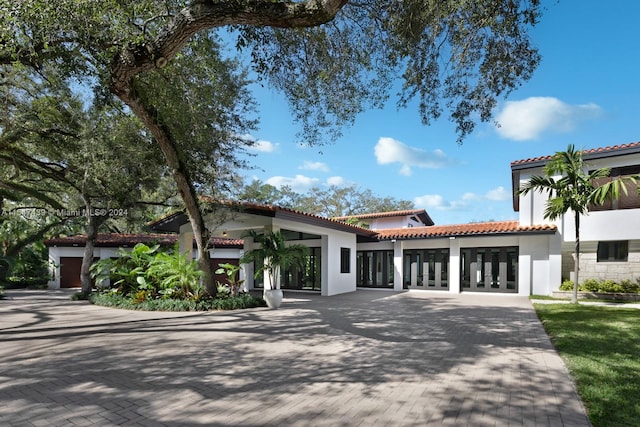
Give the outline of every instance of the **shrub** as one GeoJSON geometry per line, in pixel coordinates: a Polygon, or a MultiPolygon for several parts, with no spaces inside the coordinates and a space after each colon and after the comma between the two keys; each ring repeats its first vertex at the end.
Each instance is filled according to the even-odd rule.
{"type": "Polygon", "coordinates": [[[579,290],[589,292],[598,292],[598,290],[600,286],[600,281],[597,279],[589,278],[591,279],[587,279],[580,285],[579,290]]]}
{"type": "Polygon", "coordinates": [[[137,292],[140,285],[144,286],[147,282],[147,271],[155,255],[159,248],[159,245],[149,246],[138,242],[131,251],[127,251],[121,248],[119,251],[119,257],[114,259],[103,259],[94,263],[91,268],[91,274],[99,287],[105,280],[109,279],[111,283],[111,287],[116,287],[124,296],[132,292],[137,292]]]}
{"type": "Polygon", "coordinates": [[[623,287],[619,284],[612,280],[605,280],[601,282],[598,288],[598,292],[615,293],[625,292],[624,291],[623,287]]]}
{"type": "Polygon", "coordinates": [[[563,281],[559,288],[560,291],[571,291],[573,290],[574,282],[570,280],[567,280],[563,281]]]}
{"type": "Polygon", "coordinates": [[[640,292],[640,279],[639,281],[635,283],[630,280],[626,279],[622,281],[621,280],[620,285],[621,285],[623,290],[622,292],[631,293],[636,293],[640,292]]]}
{"type": "Polygon", "coordinates": [[[164,298],[148,299],[142,301],[138,301],[130,296],[124,296],[116,292],[106,291],[91,294],[89,298],[92,303],[98,305],[123,309],[153,311],[200,311],[223,310],[229,310],[260,307],[267,306],[263,299],[252,296],[248,294],[241,294],[236,297],[219,298],[183,299],[164,298]]]}
{"type": "Polygon", "coordinates": [[[164,253],[158,253],[151,261],[146,272],[147,278],[153,278],[159,289],[159,292],[166,297],[183,299],[192,297],[200,291],[199,281],[202,276],[202,272],[200,271],[196,260],[192,259],[189,254],[181,254],[176,246],[172,254],[164,253]]]}

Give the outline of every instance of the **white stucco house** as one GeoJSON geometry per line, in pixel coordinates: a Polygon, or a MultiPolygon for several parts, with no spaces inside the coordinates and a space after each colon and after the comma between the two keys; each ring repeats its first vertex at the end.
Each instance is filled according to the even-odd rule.
{"type": "MultiPolygon", "coordinates": [[[[242,238],[247,230],[282,230],[289,242],[306,245],[310,250],[305,268],[283,272],[282,283],[284,289],[317,292],[327,297],[360,289],[419,290],[457,294],[463,292],[528,295],[549,295],[560,286],[562,280],[571,278],[574,235],[572,214],[552,223],[543,217],[545,196],[535,192],[521,197],[516,190],[532,176],[542,174],[542,168],[551,156],[516,161],[512,163],[513,204],[518,220],[451,225],[435,225],[424,209],[358,215],[353,217],[325,218],[281,207],[242,203],[220,203],[206,221],[218,242],[237,242],[233,256],[235,260],[254,247],[252,240],[242,238]],[[353,218],[360,225],[366,223],[367,227],[351,225],[345,222],[353,218]]],[[[581,278],[635,279],[640,277],[640,202],[636,188],[630,188],[627,196],[604,207],[597,208],[583,219],[581,230],[583,253],[581,257],[581,278]]],[[[584,151],[584,157],[589,168],[611,167],[613,176],[640,174],[640,143],[584,151]]],[[[192,248],[193,236],[188,219],[182,211],[156,220],[151,226],[156,232],[176,234],[182,248],[192,248]]],[[[254,265],[244,265],[244,278],[249,289],[263,289],[262,281],[253,277],[254,265]]],[[[48,243],[52,259],[61,259],[61,246],[48,243]]],[[[56,282],[51,287],[61,286],[56,282]]]]}
{"type": "MultiPolygon", "coordinates": [[[[640,277],[640,199],[637,185],[628,185],[626,194],[621,195],[620,199],[611,201],[602,206],[591,208],[589,214],[581,217],[580,228],[581,251],[580,260],[580,281],[590,278],[607,279],[618,281],[625,279],[635,280],[640,277]]],[[[554,222],[550,222],[544,218],[546,195],[535,192],[523,197],[514,196],[513,201],[514,210],[519,212],[519,221],[522,226],[537,224],[550,224],[557,228],[561,244],[561,280],[571,280],[574,276],[573,252],[575,247],[575,229],[573,212],[554,222]]],[[[583,158],[587,171],[602,168],[610,168],[610,179],[617,179],[622,176],[640,176],[640,142],[635,143],[592,149],[583,151],[583,158]]],[[[552,156],[515,161],[511,165],[514,189],[526,182],[532,175],[543,175],[542,169],[552,156]]]]}

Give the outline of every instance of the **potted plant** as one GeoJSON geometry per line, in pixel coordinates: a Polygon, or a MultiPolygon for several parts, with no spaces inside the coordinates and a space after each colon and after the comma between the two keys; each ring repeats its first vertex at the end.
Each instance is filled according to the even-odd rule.
{"type": "Polygon", "coordinates": [[[258,233],[252,229],[244,236],[252,238],[254,242],[260,245],[259,248],[248,251],[240,260],[241,263],[256,263],[257,265],[254,278],[266,272],[266,278],[269,283],[265,283],[263,296],[267,304],[270,308],[278,308],[282,302],[283,294],[280,288],[280,278],[282,269],[286,269],[293,266],[304,267],[308,251],[306,246],[298,244],[287,245],[284,235],[279,231],[273,231],[269,230],[262,233],[258,233]]]}

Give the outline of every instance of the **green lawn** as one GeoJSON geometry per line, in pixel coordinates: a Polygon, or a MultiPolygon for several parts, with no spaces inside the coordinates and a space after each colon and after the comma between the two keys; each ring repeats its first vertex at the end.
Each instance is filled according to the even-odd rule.
{"type": "Polygon", "coordinates": [[[535,308],[546,330],[564,360],[574,379],[591,421],[595,427],[610,426],[640,426],[640,309],[634,309],[566,304],[556,304],[550,305],[536,304],[535,308]]]}

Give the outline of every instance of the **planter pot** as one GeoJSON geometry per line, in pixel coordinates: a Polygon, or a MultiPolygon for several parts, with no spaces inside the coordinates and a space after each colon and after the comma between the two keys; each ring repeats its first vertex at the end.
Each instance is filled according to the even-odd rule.
{"type": "Polygon", "coordinates": [[[269,308],[274,309],[279,308],[282,302],[283,298],[283,293],[281,289],[276,289],[274,290],[264,290],[263,297],[267,304],[269,308]]]}

